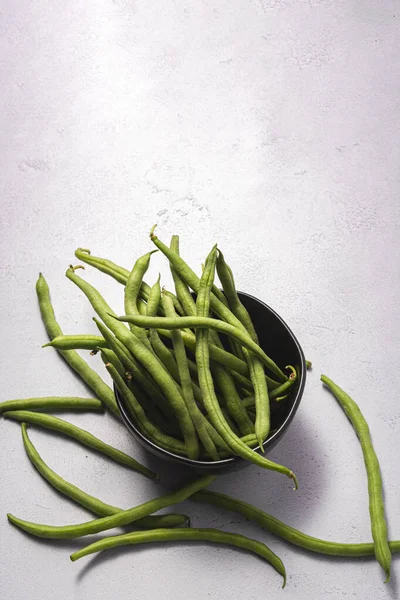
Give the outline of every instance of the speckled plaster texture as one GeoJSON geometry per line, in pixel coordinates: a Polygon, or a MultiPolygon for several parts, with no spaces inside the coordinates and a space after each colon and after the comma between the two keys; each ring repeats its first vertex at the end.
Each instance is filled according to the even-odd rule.
{"type": "MultiPolygon", "coordinates": [[[[47,276],[59,321],[67,333],[95,332],[93,313],[84,297],[63,275],[78,245],[127,266],[151,247],[147,231],[157,221],[161,238],[180,233],[182,253],[197,270],[212,244],[217,240],[234,270],[239,288],[259,297],[276,309],[293,329],[313,366],[302,403],[288,434],[269,456],[295,469],[301,486],[295,494],[286,478],[253,467],[219,479],[212,487],[249,501],[306,532],[327,539],[350,542],[371,540],[366,479],[359,443],[340,408],[318,380],[324,371],[356,398],[370,424],[383,475],[390,538],[400,538],[399,287],[399,181],[400,13],[397,1],[296,0],[172,1],[94,0],[3,2],[0,15],[1,97],[1,399],[59,394],[91,395],[51,349],[40,349],[46,338],[37,308],[34,286],[39,270],[47,276]]],[[[341,560],[317,557],[290,547],[236,515],[188,502],[181,508],[193,515],[193,525],[218,527],[250,535],[269,544],[284,560],[289,576],[284,592],[278,575],[260,559],[229,548],[175,545],[118,551],[72,564],[67,556],[83,542],[40,542],[12,528],[4,518],[7,510],[34,521],[56,524],[81,522],[90,514],[54,492],[33,470],[24,454],[18,425],[1,421],[0,596],[5,600],[155,598],[180,600],[276,598],[318,600],[329,598],[397,599],[400,561],[394,558],[392,584],[383,585],[383,573],[373,560],[341,560]]],[[[64,477],[107,502],[129,508],[160,492],[154,484],[72,442],[33,428],[31,436],[45,460],[64,477]]],[[[148,460],[121,425],[109,417],[74,414],[67,417],[141,459],[148,460]]],[[[101,289],[116,311],[123,311],[122,287],[88,268],[85,277],[101,289]]],[[[146,280],[152,282],[161,270],[164,284],[171,284],[164,259],[155,255],[146,280]]],[[[104,372],[99,359],[91,358],[94,368],[104,372]]]]}

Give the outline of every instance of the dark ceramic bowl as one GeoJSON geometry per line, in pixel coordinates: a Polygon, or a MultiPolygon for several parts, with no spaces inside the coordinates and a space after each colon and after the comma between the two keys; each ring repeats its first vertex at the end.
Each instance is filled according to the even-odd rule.
{"type": "MultiPolygon", "coordinates": [[[[284,403],[272,403],[271,410],[271,430],[277,430],[262,444],[266,454],[280,441],[287,430],[296,412],[302,398],[306,377],[306,364],[303,352],[295,336],[279,315],[268,306],[254,297],[245,293],[239,292],[239,296],[250,315],[259,338],[260,345],[269,356],[282,368],[289,364],[295,366],[299,375],[290,396],[284,403]]],[[[239,457],[234,457],[216,461],[206,461],[194,460],[170,452],[158,446],[141,433],[126,406],[123,398],[114,386],[116,399],[124,422],[131,433],[142,446],[152,454],[160,458],[189,468],[201,474],[218,474],[238,470],[251,463],[239,457]]]]}

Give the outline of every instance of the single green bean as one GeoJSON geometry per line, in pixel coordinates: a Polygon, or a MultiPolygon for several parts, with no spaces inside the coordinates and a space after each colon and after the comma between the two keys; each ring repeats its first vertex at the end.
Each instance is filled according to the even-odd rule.
{"type": "Polygon", "coordinates": [[[250,337],[247,332],[240,329],[224,321],[208,317],[193,316],[185,317],[179,317],[175,319],[171,319],[163,317],[150,317],[139,315],[130,314],[117,317],[118,321],[132,323],[140,327],[171,330],[187,328],[200,329],[200,328],[213,330],[230,336],[238,340],[246,348],[255,354],[270,370],[279,379],[286,381],[287,378],[276,364],[250,337]]]}
{"type": "Polygon", "coordinates": [[[90,350],[105,346],[105,342],[102,337],[88,334],[80,334],[78,335],[63,335],[55,337],[52,341],[42,346],[42,348],[49,347],[53,347],[59,350],[81,349],[90,350]]]}
{"type": "MultiPolygon", "coordinates": [[[[125,289],[124,302],[126,312],[130,312],[132,314],[140,314],[137,306],[139,297],[139,294],[144,275],[147,271],[150,263],[151,256],[155,251],[151,251],[141,257],[136,261],[128,278],[125,289]]],[[[151,348],[150,343],[147,337],[146,332],[138,328],[134,325],[129,325],[132,331],[150,350],[151,348]]]]}
{"type": "Polygon", "coordinates": [[[149,420],[145,412],[132,391],[113,366],[110,364],[105,366],[113,379],[119,391],[126,401],[134,416],[135,420],[144,434],[148,436],[158,444],[171,452],[183,455],[187,455],[186,447],[184,443],[166,434],[158,427],[149,420]]]}
{"type": "Polygon", "coordinates": [[[133,545],[156,542],[191,541],[204,541],[208,543],[224,544],[244,549],[253,553],[263,558],[271,564],[283,577],[283,587],[285,586],[286,578],[285,568],[280,558],[275,554],[263,543],[246,537],[240,534],[231,533],[209,528],[180,528],[182,529],[160,530],[155,530],[147,532],[136,532],[103,538],[73,553],[70,557],[73,562],[85,556],[108,549],[128,545],[133,545]]]}
{"type": "MultiPolygon", "coordinates": [[[[107,386],[96,372],[72,349],[67,351],[59,351],[59,353],[69,365],[95,393],[98,398],[115,414],[119,415],[119,411],[112,390],[107,386]]],[[[40,272],[39,278],[36,284],[36,289],[41,315],[48,335],[51,340],[57,336],[64,335],[56,320],[53,308],[51,303],[49,289],[46,281],[40,272]]]]}
{"type": "Polygon", "coordinates": [[[369,427],[360,409],[353,399],[331,380],[326,375],[321,375],[321,381],[329,388],[336,398],[350,421],[360,441],[363,454],[368,479],[369,507],[371,522],[372,537],[374,541],[375,553],[377,560],[385,572],[387,577],[386,582],[390,580],[391,553],[387,539],[388,535],[385,515],[382,484],[379,462],[372,443],[369,427]]]}
{"type": "Polygon", "coordinates": [[[294,367],[290,365],[285,368],[292,370],[288,380],[270,392],[269,399],[276,399],[280,397],[285,396],[288,391],[290,391],[297,379],[297,373],[294,367]]]}
{"type": "Polygon", "coordinates": [[[127,376],[124,367],[114,352],[108,348],[101,348],[100,351],[101,358],[105,366],[110,362],[117,370],[121,377],[125,379],[127,376]]]}
{"type": "Polygon", "coordinates": [[[220,280],[226,297],[228,301],[228,306],[233,313],[244,326],[254,341],[258,343],[258,338],[249,314],[247,310],[241,302],[237,293],[234,279],[232,271],[228,264],[225,261],[223,254],[219,248],[218,253],[216,266],[218,275],[220,280]]]}
{"type": "Polygon", "coordinates": [[[102,272],[109,275],[115,279],[121,284],[126,285],[127,280],[129,276],[129,271],[126,269],[106,259],[101,258],[92,256],[90,250],[82,248],[78,248],[75,252],[75,256],[80,260],[96,268],[102,272]]]}
{"type": "Polygon", "coordinates": [[[209,485],[215,478],[212,476],[205,476],[195,481],[176,491],[167,493],[159,497],[146,502],[136,507],[121,511],[115,514],[107,516],[87,522],[79,524],[63,526],[51,526],[24,521],[10,514],[7,515],[9,521],[18,527],[37,537],[59,539],[68,539],[80,537],[104,531],[116,527],[127,525],[140,519],[148,516],[162,509],[182,502],[189,498],[192,494],[209,485]]]}
{"type": "MultiPolygon", "coordinates": [[[[294,480],[295,486],[297,488],[297,481],[292,471],[285,467],[277,464],[261,456],[252,450],[233,433],[231,429],[227,424],[216,397],[209,365],[208,330],[200,328],[196,330],[196,339],[197,343],[196,352],[196,360],[198,368],[200,386],[202,390],[205,406],[211,422],[221,436],[234,453],[264,468],[277,471],[285,474],[294,480]]],[[[210,303],[210,294],[211,284],[214,275],[216,255],[216,248],[215,246],[207,258],[205,267],[200,284],[196,303],[199,319],[208,314],[210,303]]]]}
{"type": "Polygon", "coordinates": [[[92,398],[50,396],[46,397],[10,400],[0,403],[0,414],[6,411],[21,410],[30,410],[34,409],[43,410],[100,410],[104,407],[100,400],[92,398]]]}
{"type": "MultiPolygon", "coordinates": [[[[374,556],[374,543],[345,543],[328,541],[308,535],[284,523],[278,519],[248,503],[234,498],[224,494],[204,490],[196,493],[190,499],[194,501],[213,505],[242,515],[247,519],[255,522],[274,535],[283,539],[289,543],[309,551],[324,555],[347,557],[353,557],[374,556]]],[[[392,553],[400,553],[400,540],[388,542],[392,553]]]]}
{"type": "MultiPolygon", "coordinates": [[[[22,423],[21,429],[24,446],[27,455],[33,465],[46,481],[47,481],[58,491],[94,513],[95,515],[105,516],[117,513],[124,509],[108,504],[93,496],[88,494],[76,486],[62,478],[45,463],[30,439],[28,435],[26,423],[22,423]]],[[[150,528],[171,527],[183,525],[189,521],[189,517],[185,515],[171,513],[173,514],[149,516],[135,522],[135,527],[150,528]]]]}
{"type": "MultiPolygon", "coordinates": [[[[270,427],[270,411],[268,390],[263,366],[259,359],[252,354],[246,351],[242,351],[249,366],[250,376],[253,386],[255,394],[256,417],[255,424],[255,432],[260,446],[263,450],[263,441],[267,439],[270,427]]],[[[258,338],[249,314],[239,298],[236,290],[235,283],[232,271],[226,262],[221,251],[219,249],[217,259],[217,270],[229,307],[233,313],[245,328],[254,342],[258,344],[258,338]]]]}
{"type": "Polygon", "coordinates": [[[41,413],[37,413],[23,410],[17,411],[8,411],[4,413],[4,418],[9,418],[17,421],[31,423],[58,432],[75,439],[82,444],[112,458],[114,461],[129,467],[138,472],[152,479],[157,478],[156,474],[152,472],[130,456],[119,450],[109,445],[85,430],[73,424],[53,416],[41,413]]]}

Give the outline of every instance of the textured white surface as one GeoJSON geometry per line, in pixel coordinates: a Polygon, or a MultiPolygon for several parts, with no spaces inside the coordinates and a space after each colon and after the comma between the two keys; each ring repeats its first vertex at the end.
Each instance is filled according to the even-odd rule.
{"type": "MultiPolygon", "coordinates": [[[[293,493],[286,478],[253,468],[221,478],[213,487],[250,501],[310,534],[341,541],[370,541],[366,478],[358,442],[340,408],[318,382],[322,370],[355,396],[370,424],[383,475],[390,536],[399,538],[400,427],[398,350],[399,318],[399,179],[400,15],[397,2],[328,0],[166,1],[99,0],[56,2],[3,2],[0,15],[1,97],[1,246],[2,384],[1,399],[50,394],[87,394],[86,390],[51,349],[40,349],[46,339],[36,303],[34,285],[40,269],[47,277],[58,319],[66,332],[95,332],[86,300],[63,275],[78,245],[128,266],[149,247],[148,230],[157,221],[162,239],[179,232],[185,257],[197,268],[216,240],[233,266],[239,288],[254,294],[276,308],[293,329],[314,366],[301,407],[287,435],[270,457],[294,468],[300,480],[300,491],[293,493]]],[[[85,521],[89,514],[55,493],[30,467],[15,423],[1,422],[0,596],[6,600],[138,598],[217,599],[275,597],[315,600],[344,597],[370,599],[397,598],[399,560],[394,559],[392,584],[384,586],[381,568],[372,560],[333,560],[297,551],[234,515],[187,503],[195,525],[223,527],[266,540],[283,559],[288,570],[288,587],[281,593],[279,576],[266,564],[245,553],[223,548],[177,545],[121,551],[71,564],[67,556],[80,542],[41,543],[9,526],[4,515],[7,511],[35,521],[57,524],[85,521]]],[[[65,477],[108,502],[127,507],[153,496],[155,485],[66,440],[32,428],[32,438],[46,461],[65,477]]],[[[71,415],[71,421],[84,425],[113,444],[144,458],[125,430],[108,417],[71,415]]],[[[122,307],[121,286],[88,269],[87,278],[102,289],[117,311],[122,307]]],[[[146,280],[151,281],[167,265],[157,255],[146,280]]]]}

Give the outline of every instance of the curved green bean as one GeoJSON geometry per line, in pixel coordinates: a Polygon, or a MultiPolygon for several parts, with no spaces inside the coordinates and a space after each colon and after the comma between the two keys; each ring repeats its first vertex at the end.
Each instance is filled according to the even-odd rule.
{"type": "Polygon", "coordinates": [[[106,259],[101,258],[92,256],[90,250],[82,248],[78,248],[75,252],[75,256],[80,260],[94,267],[104,273],[109,275],[115,279],[121,284],[126,285],[129,274],[128,270],[106,259]]]}
{"type": "Polygon", "coordinates": [[[263,558],[271,564],[283,577],[283,587],[285,586],[286,578],[285,568],[280,558],[275,554],[263,543],[246,537],[240,534],[231,533],[209,528],[182,528],[178,530],[172,529],[147,532],[137,532],[108,537],[97,541],[90,545],[77,551],[70,556],[71,560],[75,561],[87,555],[108,549],[128,545],[133,545],[156,542],[186,541],[202,541],[220,544],[224,544],[245,549],[263,558]]]}
{"type": "MultiPolygon", "coordinates": [[[[308,535],[284,523],[278,519],[248,503],[220,493],[205,490],[196,493],[190,499],[194,501],[213,505],[242,515],[247,519],[255,522],[271,533],[294,545],[315,553],[332,556],[351,557],[374,556],[374,543],[345,543],[328,541],[308,535]]],[[[400,553],[400,540],[388,542],[392,553],[400,553]]]]}
{"type": "Polygon", "coordinates": [[[208,329],[220,332],[236,339],[246,348],[255,354],[270,370],[279,379],[286,381],[287,378],[276,364],[250,337],[248,333],[224,321],[208,317],[197,316],[179,317],[175,319],[171,319],[164,317],[151,317],[131,314],[133,315],[125,315],[117,318],[118,321],[132,323],[140,327],[171,330],[187,328],[200,329],[208,329]]]}
{"type": "Polygon", "coordinates": [[[51,526],[24,521],[10,514],[7,514],[9,521],[18,527],[37,537],[57,539],[71,539],[101,532],[115,527],[127,525],[140,519],[148,516],[162,509],[179,503],[184,501],[197,491],[207,486],[214,480],[214,476],[206,476],[197,480],[174,492],[171,492],[159,497],[146,502],[136,507],[121,511],[115,514],[79,524],[63,526],[51,526]]]}
{"type": "Polygon", "coordinates": [[[321,375],[321,381],[329,388],[336,398],[350,421],[360,441],[361,446],[364,458],[368,481],[369,502],[372,536],[374,541],[375,553],[377,560],[385,572],[387,577],[386,582],[390,580],[391,553],[387,539],[388,535],[385,515],[381,476],[379,462],[373,446],[368,425],[357,404],[344,391],[325,375],[321,375]]]}
{"type": "MultiPolygon", "coordinates": [[[[103,502],[99,499],[85,492],[76,486],[62,478],[45,463],[39,454],[29,437],[26,423],[22,423],[21,429],[24,446],[27,455],[33,465],[46,481],[58,491],[76,502],[80,505],[98,515],[106,516],[120,512],[122,509],[103,502]]],[[[190,520],[188,516],[173,513],[165,515],[151,515],[135,522],[135,527],[148,528],[172,527],[183,525],[190,520]]]]}
{"type": "Polygon", "coordinates": [[[11,400],[0,403],[0,414],[6,411],[39,409],[40,410],[100,410],[104,407],[100,400],[92,398],[50,396],[48,397],[43,397],[11,400]]]}
{"type": "MultiPolygon", "coordinates": [[[[252,450],[232,432],[225,419],[216,397],[212,378],[209,366],[208,329],[200,328],[196,330],[196,338],[197,342],[196,351],[196,362],[198,367],[199,381],[203,394],[204,402],[210,421],[221,436],[234,453],[264,468],[277,471],[282,473],[294,480],[295,488],[297,488],[297,481],[292,471],[286,467],[274,463],[266,458],[261,456],[252,450]]],[[[200,285],[196,303],[196,307],[200,318],[208,314],[210,303],[209,299],[211,284],[214,274],[216,255],[216,248],[215,246],[207,258],[205,267],[200,285]]]]}
{"type": "Polygon", "coordinates": [[[93,350],[99,347],[103,347],[106,345],[105,341],[102,337],[89,334],[80,334],[76,335],[63,335],[55,337],[52,341],[42,346],[42,348],[49,347],[53,347],[59,350],[65,350],[78,349],[93,350]]]}
{"type": "Polygon", "coordinates": [[[17,421],[31,423],[58,432],[75,439],[82,444],[110,457],[116,462],[129,467],[136,471],[141,473],[147,477],[153,479],[157,478],[156,474],[152,472],[130,456],[119,450],[109,445],[85,430],[73,424],[53,416],[41,413],[37,413],[23,410],[17,411],[8,411],[4,413],[4,418],[9,418],[17,421]]]}
{"type": "MultiPolygon", "coordinates": [[[[143,279],[144,274],[147,272],[150,262],[151,256],[155,251],[151,251],[137,259],[128,278],[125,289],[124,299],[125,311],[134,314],[140,314],[137,306],[139,298],[139,294],[143,279]]],[[[151,349],[150,343],[147,337],[146,332],[134,325],[130,324],[131,331],[150,349],[151,349]]]]}
{"type": "MultiPolygon", "coordinates": [[[[119,412],[113,392],[103,381],[99,375],[78,355],[78,353],[72,350],[65,351],[61,350],[59,353],[69,365],[95,393],[98,398],[113,412],[119,416],[119,412]]],[[[49,338],[51,339],[64,334],[56,320],[50,297],[49,288],[41,272],[39,278],[36,284],[36,289],[41,315],[49,338]]]]}

